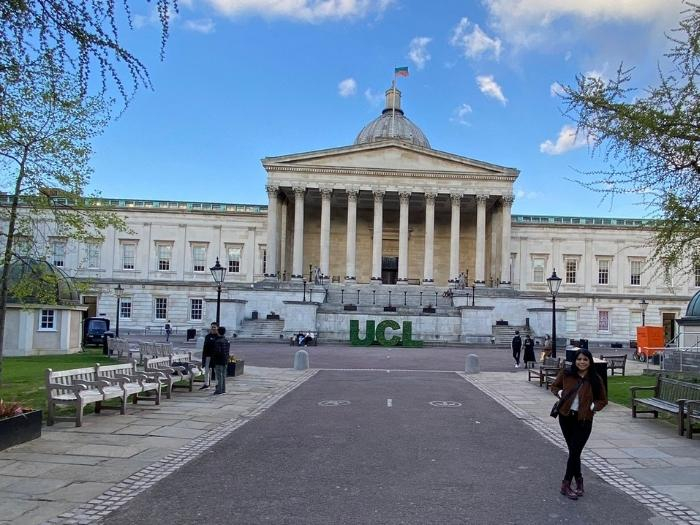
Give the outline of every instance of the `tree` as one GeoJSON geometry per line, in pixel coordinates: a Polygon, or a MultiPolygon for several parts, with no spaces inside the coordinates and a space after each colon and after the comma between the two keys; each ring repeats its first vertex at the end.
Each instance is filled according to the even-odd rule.
{"type": "MultiPolygon", "coordinates": [[[[2,266],[0,277],[0,382],[2,378],[2,360],[6,307],[8,295],[8,276],[12,261],[22,261],[28,254],[35,253],[45,244],[42,235],[50,234],[77,240],[100,239],[102,230],[110,226],[123,230],[124,222],[112,213],[102,211],[84,193],[91,171],[88,163],[91,152],[90,140],[103,129],[108,119],[108,112],[102,97],[85,97],[78,81],[61,74],[61,69],[49,55],[18,74],[6,76],[10,81],[0,93],[0,185],[6,192],[6,200],[0,208],[0,237],[3,241],[2,266]]],[[[16,292],[36,296],[41,294],[35,282],[17,286],[16,292]]],[[[42,276],[30,276],[41,285],[42,276]]],[[[49,280],[44,285],[53,285],[49,280]]]]}
{"type": "Polygon", "coordinates": [[[666,70],[659,64],[658,85],[647,87],[642,97],[630,85],[633,69],[620,65],[615,78],[606,81],[581,75],[577,76],[575,85],[564,88],[564,100],[567,104],[566,112],[578,124],[578,132],[589,137],[593,151],[601,153],[610,166],[604,170],[587,173],[594,177],[583,185],[610,196],[626,193],[645,195],[651,216],[653,259],[668,269],[682,267],[700,262],[700,94],[697,83],[700,64],[700,7],[689,2],[678,27],[667,37],[671,43],[666,70]]]}

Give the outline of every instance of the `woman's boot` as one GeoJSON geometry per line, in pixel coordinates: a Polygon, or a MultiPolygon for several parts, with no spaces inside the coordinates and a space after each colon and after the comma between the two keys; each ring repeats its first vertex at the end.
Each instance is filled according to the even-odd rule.
{"type": "Polygon", "coordinates": [[[577,495],[571,487],[571,480],[568,481],[563,479],[560,491],[562,495],[564,495],[570,499],[575,500],[579,499],[577,495]]]}
{"type": "Polygon", "coordinates": [[[581,477],[575,477],[576,485],[575,493],[578,497],[582,497],[584,494],[584,489],[583,478],[581,477]]]}

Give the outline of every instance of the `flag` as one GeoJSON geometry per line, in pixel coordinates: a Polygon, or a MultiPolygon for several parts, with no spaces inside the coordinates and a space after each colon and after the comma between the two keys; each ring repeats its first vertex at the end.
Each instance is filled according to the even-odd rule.
{"type": "Polygon", "coordinates": [[[395,70],[395,76],[404,77],[408,77],[409,75],[408,67],[396,67],[395,70]]]}

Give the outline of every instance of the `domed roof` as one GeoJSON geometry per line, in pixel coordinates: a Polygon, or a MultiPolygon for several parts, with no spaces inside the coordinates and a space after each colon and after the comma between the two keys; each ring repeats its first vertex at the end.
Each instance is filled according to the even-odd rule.
{"type": "Polygon", "coordinates": [[[372,121],[363,128],[355,140],[355,144],[364,144],[378,142],[384,140],[396,139],[403,140],[418,146],[426,148],[430,148],[430,144],[421,129],[408,119],[404,114],[401,108],[401,92],[394,88],[386,90],[386,106],[381,115],[372,121]]]}
{"type": "Polygon", "coordinates": [[[700,291],[698,291],[691,299],[688,305],[686,313],[686,317],[700,317],[700,291]]]}
{"type": "Polygon", "coordinates": [[[16,260],[11,263],[8,278],[8,303],[30,303],[63,305],[80,304],[80,295],[73,281],[64,271],[44,260],[36,259],[25,259],[21,261],[16,260]]]}

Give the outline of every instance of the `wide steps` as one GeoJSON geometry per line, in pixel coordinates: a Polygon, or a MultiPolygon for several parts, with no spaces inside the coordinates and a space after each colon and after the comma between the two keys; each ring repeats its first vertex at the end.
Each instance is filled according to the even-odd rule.
{"type": "Polygon", "coordinates": [[[257,320],[244,320],[237,334],[237,339],[258,339],[277,340],[284,329],[284,320],[273,320],[259,319],[257,320]]]}

